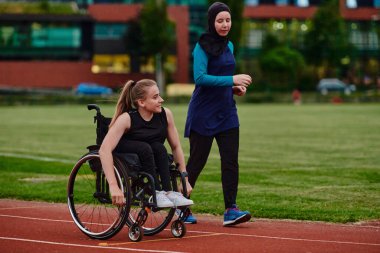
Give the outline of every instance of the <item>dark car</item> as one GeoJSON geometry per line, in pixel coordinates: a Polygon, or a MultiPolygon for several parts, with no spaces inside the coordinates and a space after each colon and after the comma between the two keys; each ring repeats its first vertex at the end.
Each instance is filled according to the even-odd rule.
{"type": "Polygon", "coordinates": [[[356,90],[356,86],[354,85],[349,85],[345,83],[338,79],[334,78],[327,78],[325,79],[321,79],[318,84],[317,86],[317,90],[322,94],[325,95],[332,91],[343,92],[347,95],[351,94],[352,92],[356,90]]]}
{"type": "Polygon", "coordinates": [[[75,90],[76,94],[81,95],[111,95],[112,93],[112,89],[108,87],[94,83],[80,83],[75,90]]]}

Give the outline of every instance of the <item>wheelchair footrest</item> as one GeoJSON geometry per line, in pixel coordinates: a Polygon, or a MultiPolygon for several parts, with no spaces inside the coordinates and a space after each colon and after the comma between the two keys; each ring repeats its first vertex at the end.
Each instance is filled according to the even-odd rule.
{"type": "Polygon", "coordinates": [[[144,209],[146,208],[142,208],[139,213],[136,219],[135,224],[139,224],[137,225],[142,226],[144,225],[146,221],[148,216],[148,212],[144,209]]]}
{"type": "Polygon", "coordinates": [[[177,213],[178,215],[178,220],[180,220],[185,221],[188,217],[190,215],[190,211],[189,207],[185,207],[177,209],[177,212],[179,209],[179,213],[177,213]]]}

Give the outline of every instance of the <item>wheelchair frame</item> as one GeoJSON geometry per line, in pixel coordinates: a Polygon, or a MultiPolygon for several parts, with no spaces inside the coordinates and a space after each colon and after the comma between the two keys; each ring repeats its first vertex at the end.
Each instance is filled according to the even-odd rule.
{"type": "MultiPolygon", "coordinates": [[[[117,234],[125,225],[129,227],[129,238],[133,241],[140,241],[144,235],[153,235],[159,233],[172,221],[176,208],[180,210],[178,218],[172,222],[171,231],[174,237],[183,237],[186,233],[186,227],[183,221],[187,218],[190,212],[188,207],[158,208],[157,203],[153,177],[147,173],[140,171],[141,165],[137,154],[129,153],[113,153],[115,175],[119,186],[124,193],[126,205],[119,207],[112,205],[112,202],[107,181],[103,171],[98,151],[107,132],[110,119],[105,117],[101,114],[99,106],[95,104],[88,104],[88,110],[97,110],[93,120],[96,125],[96,145],[87,146],[88,152],[79,159],[71,171],[67,187],[67,196],[69,211],[77,227],[85,234],[91,238],[98,239],[108,239],[117,234]]],[[[177,182],[182,183],[183,193],[187,192],[185,178],[174,163],[172,155],[169,155],[169,164],[172,186],[174,191],[178,191],[177,182]]]]}

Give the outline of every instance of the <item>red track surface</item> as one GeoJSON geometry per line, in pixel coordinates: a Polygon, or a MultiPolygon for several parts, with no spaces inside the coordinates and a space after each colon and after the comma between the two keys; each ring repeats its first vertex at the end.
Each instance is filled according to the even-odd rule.
{"type": "Polygon", "coordinates": [[[0,253],[21,252],[79,252],[83,253],[112,252],[203,252],[211,253],[231,252],[283,252],[287,253],[302,252],[335,252],[380,253],[380,223],[347,225],[312,222],[283,221],[273,220],[258,220],[233,227],[222,227],[222,217],[197,215],[198,225],[187,225],[187,233],[185,237],[180,239],[174,238],[168,229],[152,237],[145,236],[141,242],[135,243],[129,241],[127,228],[123,229],[118,235],[108,241],[91,240],[81,232],[73,223],[66,204],[54,204],[39,202],[30,202],[0,199],[0,253]]]}

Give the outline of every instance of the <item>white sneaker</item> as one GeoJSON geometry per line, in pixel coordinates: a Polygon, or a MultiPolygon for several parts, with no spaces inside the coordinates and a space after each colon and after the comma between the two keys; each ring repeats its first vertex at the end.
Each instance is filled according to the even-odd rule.
{"type": "Polygon", "coordinates": [[[174,207],[174,205],[172,201],[167,197],[167,193],[164,191],[156,191],[156,193],[157,207],[161,208],[174,207]]]}
{"type": "Polygon", "coordinates": [[[184,197],[181,193],[172,191],[169,191],[166,196],[176,207],[182,206],[186,206],[193,205],[194,203],[193,201],[184,197]]]}

